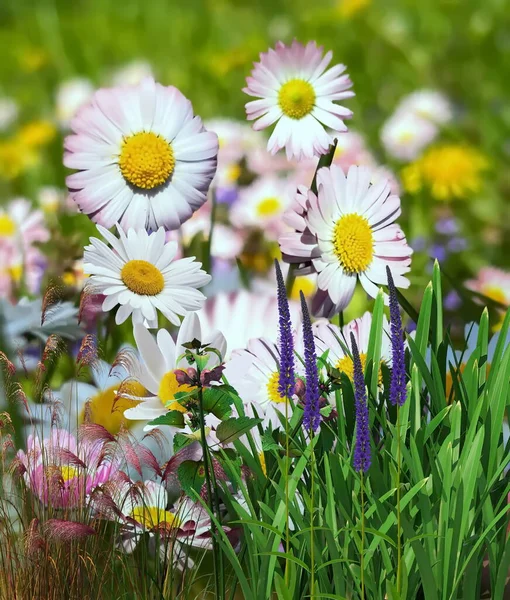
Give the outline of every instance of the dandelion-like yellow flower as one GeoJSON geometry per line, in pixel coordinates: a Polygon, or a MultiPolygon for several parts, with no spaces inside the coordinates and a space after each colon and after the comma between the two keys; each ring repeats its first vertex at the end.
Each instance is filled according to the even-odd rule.
{"type": "Polygon", "coordinates": [[[404,188],[413,195],[423,189],[428,189],[434,198],[441,201],[449,201],[456,198],[464,198],[479,191],[482,186],[482,173],[489,166],[486,158],[478,151],[470,147],[460,144],[445,144],[433,147],[426,151],[424,155],[401,171],[404,188]]]}
{"type": "Polygon", "coordinates": [[[371,4],[371,0],[339,0],[337,7],[337,11],[341,19],[349,19],[362,11],[371,4]]]}

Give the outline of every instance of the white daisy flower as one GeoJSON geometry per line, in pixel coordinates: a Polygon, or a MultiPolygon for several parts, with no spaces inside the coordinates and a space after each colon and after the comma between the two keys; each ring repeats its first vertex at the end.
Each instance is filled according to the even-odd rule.
{"type": "Polygon", "coordinates": [[[16,119],[18,115],[18,105],[12,98],[4,97],[0,99],[0,131],[6,130],[16,119]]]}
{"type": "MultiPolygon", "coordinates": [[[[128,419],[150,421],[165,414],[170,410],[177,410],[183,413],[188,412],[175,398],[176,392],[187,392],[194,389],[186,384],[179,384],[174,371],[178,369],[185,369],[190,367],[185,358],[180,358],[185,351],[183,345],[196,339],[217,349],[222,357],[226,354],[226,341],[221,333],[217,331],[210,333],[202,332],[199,319],[195,313],[190,313],[185,317],[179,330],[176,343],[172,338],[169,332],[163,329],[159,329],[156,340],[142,324],[134,325],[134,336],[142,362],[134,375],[151,395],[142,397],[130,395],[131,399],[139,401],[138,405],[125,411],[124,415],[128,419]]],[[[207,368],[211,369],[219,365],[219,357],[211,352],[207,368]]],[[[146,425],[145,430],[151,430],[152,426],[146,425]]]]}
{"type": "MultiPolygon", "coordinates": [[[[325,319],[318,319],[312,326],[318,357],[328,350],[328,362],[335,368],[344,373],[353,381],[354,368],[352,358],[351,332],[354,336],[363,368],[365,368],[369,343],[370,332],[372,324],[372,314],[367,312],[360,318],[356,319],[345,325],[342,329],[325,319]]],[[[381,363],[391,366],[391,347],[390,328],[387,318],[383,316],[383,333],[381,347],[381,363]]],[[[382,374],[379,375],[382,383],[382,374]]]]}
{"type": "Polygon", "coordinates": [[[411,161],[418,157],[422,150],[432,142],[436,137],[438,133],[437,125],[429,120],[422,118],[411,112],[405,112],[397,111],[384,123],[381,133],[381,141],[388,155],[393,158],[404,161],[411,161]]]}
{"type": "Polygon", "coordinates": [[[294,185],[288,181],[269,176],[257,179],[249,186],[245,187],[240,191],[238,200],[233,206],[230,213],[230,220],[235,227],[257,227],[263,229],[269,238],[278,236],[285,228],[282,218],[292,200],[294,185]]]}
{"type": "Polygon", "coordinates": [[[128,229],[127,234],[117,225],[120,239],[98,224],[97,229],[113,248],[109,248],[104,242],[96,238],[90,238],[91,245],[85,248],[84,257],[84,272],[90,275],[89,284],[94,293],[99,293],[106,296],[102,306],[103,311],[108,312],[120,303],[116,316],[116,324],[123,323],[132,313],[133,323],[146,321],[149,327],[157,327],[157,309],[172,323],[179,325],[180,321],[178,317],[201,308],[206,297],[197,289],[207,284],[212,278],[201,269],[201,263],[195,262],[195,256],[174,260],[178,247],[177,242],[173,241],[165,242],[165,231],[161,228],[150,234],[143,230],[128,229]]]}
{"type": "Polygon", "coordinates": [[[89,104],[81,108],[71,122],[71,128],[74,133],[66,138],[64,164],[77,172],[69,176],[66,181],[72,197],[81,210],[94,221],[108,228],[119,222],[125,230],[130,227],[156,229],[161,226],[175,230],[206,202],[208,189],[216,169],[218,142],[216,134],[205,130],[200,117],[194,116],[191,102],[176,88],[163,86],[146,77],[139,85],[97,90],[89,104]]]}
{"type": "MultiPolygon", "coordinates": [[[[244,290],[231,293],[219,293],[206,301],[204,308],[197,313],[204,331],[220,330],[225,337],[228,350],[227,359],[233,351],[245,349],[250,339],[261,335],[272,342],[277,342],[279,317],[276,290],[276,284],[273,290],[266,289],[258,289],[252,292],[244,290]]],[[[292,323],[295,329],[300,328],[301,318],[300,303],[290,300],[289,305],[292,323]]]]}
{"type": "Polygon", "coordinates": [[[280,395],[279,390],[280,351],[276,344],[264,338],[256,338],[249,341],[246,349],[234,351],[224,373],[227,380],[236,390],[243,401],[247,415],[253,415],[255,410],[259,417],[263,419],[263,426],[271,424],[274,429],[280,426],[280,420],[279,415],[285,415],[285,409],[286,403],[288,415],[292,414],[292,408],[286,399],[280,395]]]}
{"type": "Polygon", "coordinates": [[[63,82],[58,88],[56,98],[56,115],[59,122],[62,127],[68,127],[70,121],[75,115],[80,107],[90,100],[94,92],[94,87],[89,79],[78,77],[63,82]]]}
{"type": "Polygon", "coordinates": [[[338,65],[326,70],[332,58],[332,51],[327,52],[323,57],[323,47],[317,47],[316,42],[310,42],[305,46],[295,41],[288,47],[281,42],[277,43],[276,48],[260,55],[260,62],[255,65],[244,92],[260,99],[246,103],[247,118],[251,120],[257,119],[253,129],[260,130],[277,123],[268,143],[268,150],[273,154],[285,146],[288,158],[295,157],[299,160],[326,153],[334,138],[326,131],[325,126],[336,132],[342,132],[347,130],[343,120],[352,116],[353,112],[333,102],[354,96],[354,92],[350,91],[352,83],[348,75],[344,73],[346,66],[338,65]]]}
{"type": "Polygon", "coordinates": [[[451,121],[453,115],[451,103],[445,95],[436,90],[426,89],[422,89],[414,92],[405,97],[398,106],[397,111],[403,114],[407,113],[411,113],[420,118],[439,124],[445,124],[451,121]]]}
{"type": "Polygon", "coordinates": [[[313,312],[318,316],[330,317],[345,308],[351,300],[358,279],[367,293],[372,297],[376,297],[379,285],[387,284],[386,266],[390,267],[396,287],[409,287],[409,282],[403,275],[410,270],[412,249],[408,246],[404,233],[394,221],[401,214],[400,199],[391,193],[389,182],[383,179],[376,185],[371,184],[372,170],[366,167],[350,167],[347,177],[340,168],[334,165],[330,168],[322,168],[317,175],[318,196],[309,191],[302,219],[306,226],[303,232],[296,231],[293,238],[287,233],[285,240],[285,252],[289,255],[298,257],[302,263],[311,262],[318,275],[318,291],[312,303],[313,312]]]}
{"type": "Polygon", "coordinates": [[[153,77],[153,73],[151,65],[147,62],[142,60],[135,60],[126,64],[114,72],[111,79],[113,86],[139,85],[145,78],[153,77]]]}

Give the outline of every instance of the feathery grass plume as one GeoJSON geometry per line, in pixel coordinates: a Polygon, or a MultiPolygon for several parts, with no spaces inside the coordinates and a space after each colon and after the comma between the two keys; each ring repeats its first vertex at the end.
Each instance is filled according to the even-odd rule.
{"type": "Polygon", "coordinates": [[[294,361],[294,354],[292,328],[291,320],[286,288],[281,270],[278,262],[275,258],[275,267],[277,283],[277,296],[278,302],[279,324],[280,365],[278,391],[282,397],[289,397],[293,395],[295,382],[294,361]]]}
{"type": "Polygon", "coordinates": [[[89,366],[93,368],[98,364],[98,349],[95,335],[91,334],[86,334],[82,341],[76,358],[77,372],[78,377],[83,367],[89,366]]]}
{"type": "Polygon", "coordinates": [[[306,379],[305,403],[304,407],[303,424],[306,430],[310,430],[314,432],[319,428],[321,418],[319,403],[320,394],[319,391],[319,383],[317,367],[317,361],[314,338],[310,316],[304,295],[300,290],[301,305],[303,317],[303,330],[304,356],[306,379]]]}
{"type": "Polygon", "coordinates": [[[351,342],[354,372],[354,384],[356,415],[356,439],[354,453],[354,466],[355,470],[363,472],[367,471],[370,467],[371,463],[370,436],[369,429],[369,416],[367,400],[366,388],[362,365],[358,349],[355,338],[351,331],[351,342]]]}
{"type": "Polygon", "coordinates": [[[390,269],[386,268],[389,293],[390,321],[392,356],[392,366],[390,388],[390,400],[392,404],[401,406],[405,403],[407,390],[406,389],[405,352],[401,317],[396,289],[390,269]]]}

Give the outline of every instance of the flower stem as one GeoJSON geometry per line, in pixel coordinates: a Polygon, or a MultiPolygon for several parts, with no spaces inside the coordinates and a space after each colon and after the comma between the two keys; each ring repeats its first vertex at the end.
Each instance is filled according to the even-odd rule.
{"type": "Polygon", "coordinates": [[[313,441],[314,433],[312,428],[310,428],[310,449],[311,479],[310,513],[310,540],[311,546],[310,550],[311,568],[311,577],[310,596],[311,600],[314,600],[315,594],[315,566],[314,543],[314,474],[315,464],[314,445],[313,441]]]}
{"type": "MultiPolygon", "coordinates": [[[[209,449],[207,444],[205,426],[205,417],[203,405],[203,392],[201,384],[198,389],[200,420],[201,442],[202,446],[206,485],[208,500],[208,504],[212,514],[215,514],[215,503],[213,498],[211,481],[210,462],[209,449]]],[[[211,519],[211,529],[213,549],[213,557],[214,573],[216,593],[215,597],[219,599],[224,598],[223,587],[223,573],[218,561],[221,557],[219,551],[216,538],[216,526],[211,519]]],[[[220,519],[219,511],[216,518],[220,519]]],[[[200,382],[200,373],[198,373],[198,379],[200,382]]]]}
{"type": "MultiPolygon", "coordinates": [[[[288,398],[285,398],[285,434],[286,438],[285,445],[285,508],[286,530],[286,536],[285,551],[288,556],[290,550],[290,539],[289,516],[289,476],[290,472],[289,459],[289,443],[288,402],[288,398]]],[[[288,588],[289,585],[289,579],[290,575],[288,559],[286,557],[285,568],[285,583],[288,588]]]]}
{"type": "Polygon", "coordinates": [[[397,414],[397,591],[400,595],[401,587],[401,566],[402,556],[401,539],[401,519],[400,498],[401,492],[400,488],[401,476],[401,446],[400,423],[400,407],[398,403],[396,408],[397,414]]]}
{"type": "Polygon", "coordinates": [[[361,600],[364,600],[365,596],[365,590],[364,567],[364,556],[365,534],[365,510],[364,487],[364,474],[362,469],[361,474],[361,539],[360,566],[361,588],[361,600]]]}

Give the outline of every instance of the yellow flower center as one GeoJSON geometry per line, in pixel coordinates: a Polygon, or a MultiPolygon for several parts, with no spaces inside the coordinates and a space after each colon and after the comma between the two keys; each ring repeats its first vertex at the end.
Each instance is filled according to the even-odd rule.
{"type": "Polygon", "coordinates": [[[8,238],[13,237],[16,231],[16,225],[14,221],[6,214],[0,214],[0,238],[8,238]]]}
{"type": "Polygon", "coordinates": [[[349,274],[354,274],[364,272],[371,264],[373,257],[373,237],[371,229],[367,219],[356,213],[353,213],[342,216],[335,225],[333,242],[334,246],[334,251],[345,272],[349,274]]]}
{"type": "Polygon", "coordinates": [[[274,197],[267,197],[260,202],[257,207],[257,212],[258,216],[263,217],[273,216],[279,213],[281,208],[281,204],[278,198],[274,197]]]}
{"type": "Polygon", "coordinates": [[[292,288],[291,299],[296,300],[300,300],[300,293],[302,290],[304,297],[309,297],[315,292],[316,286],[313,280],[312,280],[307,277],[297,277],[292,288]]]}
{"type": "Polygon", "coordinates": [[[158,396],[164,406],[169,410],[176,410],[184,414],[187,412],[186,408],[180,404],[178,400],[174,399],[177,392],[190,392],[196,387],[185,384],[180,385],[173,371],[169,371],[162,377],[158,392],[158,396]]]}
{"type": "Polygon", "coordinates": [[[88,412],[88,417],[92,423],[98,424],[102,426],[113,435],[118,434],[122,424],[129,428],[134,425],[134,421],[127,420],[124,416],[124,411],[137,405],[138,401],[125,398],[120,394],[126,394],[142,398],[145,396],[145,388],[137,382],[130,381],[120,384],[116,384],[104,390],[99,392],[88,401],[87,408],[82,409],[79,420],[81,424],[84,421],[86,409],[88,412]]]}
{"type": "Polygon", "coordinates": [[[124,179],[135,187],[146,190],[150,190],[165,183],[173,172],[175,165],[175,157],[171,145],[162,137],[152,132],[140,132],[125,138],[122,144],[119,160],[119,166],[124,179]]]}
{"type": "Polygon", "coordinates": [[[506,306],[507,303],[506,296],[502,289],[496,286],[492,286],[488,285],[482,289],[482,294],[490,299],[491,299],[506,306]]]}
{"type": "Polygon", "coordinates": [[[147,529],[152,529],[163,526],[166,528],[177,527],[180,525],[180,521],[177,516],[170,512],[158,507],[148,506],[137,506],[133,508],[130,516],[144,527],[147,529]]]}
{"type": "Polygon", "coordinates": [[[279,105],[285,115],[293,119],[299,120],[309,114],[312,110],[315,104],[316,96],[313,86],[307,81],[300,79],[292,79],[283,85],[280,89],[278,99],[279,105]]]}
{"type": "Polygon", "coordinates": [[[232,183],[235,183],[239,178],[241,174],[241,167],[237,164],[232,164],[227,168],[227,172],[226,176],[228,181],[232,183]]]}
{"type": "MultiPolygon", "coordinates": [[[[352,358],[346,355],[344,357],[338,360],[335,366],[340,372],[343,372],[352,382],[354,379],[354,366],[352,358]]],[[[360,358],[363,370],[365,372],[367,357],[366,353],[360,353],[360,358]]],[[[379,369],[378,380],[379,386],[382,386],[383,382],[382,375],[382,368],[379,369]]],[[[382,360],[380,364],[382,365],[382,360]]]]}
{"type": "Polygon", "coordinates": [[[16,265],[12,265],[8,268],[8,272],[11,278],[14,282],[18,283],[21,281],[23,273],[23,266],[22,264],[18,264],[16,265]]]}
{"type": "Polygon", "coordinates": [[[148,261],[142,260],[129,260],[123,267],[120,274],[123,282],[129,290],[139,295],[154,296],[160,293],[164,288],[164,277],[158,268],[148,261]]]}
{"type": "Polygon", "coordinates": [[[79,473],[78,469],[72,466],[60,466],[59,468],[61,473],[62,479],[65,482],[69,481],[73,479],[79,475],[79,473]]]}
{"type": "Polygon", "coordinates": [[[269,400],[274,403],[285,403],[286,399],[280,395],[279,389],[279,373],[274,371],[271,375],[267,384],[267,392],[269,400]]]}

